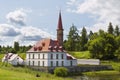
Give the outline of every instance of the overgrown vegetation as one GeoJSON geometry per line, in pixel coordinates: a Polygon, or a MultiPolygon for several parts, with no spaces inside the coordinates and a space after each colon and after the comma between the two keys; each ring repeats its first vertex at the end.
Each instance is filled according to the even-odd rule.
{"type": "Polygon", "coordinates": [[[64,46],[66,50],[71,51],[86,51],[86,50],[90,51],[91,57],[92,58],[96,58],[104,60],[120,60],[120,30],[118,26],[117,26],[114,28],[112,24],[113,23],[109,23],[108,27],[108,31],[106,32],[103,30],[98,30],[100,31],[93,33],[91,30],[89,34],[86,33],[88,33],[85,27],[84,26],[81,32],[77,31],[79,30],[75,27],[77,26],[72,25],[70,28],[69,34],[68,35],[67,40],[64,41],[64,46]]]}
{"type": "Polygon", "coordinates": [[[59,67],[55,68],[54,72],[55,76],[65,77],[68,76],[68,69],[64,67],[59,67]]]}

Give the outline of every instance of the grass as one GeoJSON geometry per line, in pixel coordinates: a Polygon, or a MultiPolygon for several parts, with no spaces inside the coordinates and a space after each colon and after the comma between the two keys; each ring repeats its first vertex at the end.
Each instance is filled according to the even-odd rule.
{"type": "MultiPolygon", "coordinates": [[[[52,74],[44,72],[36,71],[31,69],[27,67],[15,67],[9,64],[5,63],[3,64],[1,61],[2,57],[3,59],[4,54],[0,54],[0,80],[72,80],[72,78],[64,77],[58,77],[52,74]],[[41,75],[39,76],[41,77],[36,77],[37,74],[41,75]]],[[[24,60],[26,55],[25,54],[25,53],[19,53],[20,57],[21,56],[24,60]]]]}
{"type": "Polygon", "coordinates": [[[97,71],[89,72],[85,72],[82,74],[89,76],[107,76],[116,75],[120,75],[120,72],[112,70],[113,71],[97,71]]]}
{"type": "Polygon", "coordinates": [[[112,65],[112,66],[115,71],[119,71],[120,73],[120,62],[110,61],[101,61],[101,65],[112,65]]]}
{"type": "Polygon", "coordinates": [[[15,67],[11,66],[7,65],[9,66],[0,66],[0,79],[3,80],[73,80],[71,78],[59,77],[55,76],[55,75],[43,72],[36,71],[31,69],[27,67],[15,67]],[[36,77],[37,74],[41,76],[40,77],[36,77]]]}
{"type": "Polygon", "coordinates": [[[90,59],[90,52],[88,51],[83,51],[81,52],[69,52],[69,54],[70,54],[76,58],[79,59],[90,59]]]}
{"type": "Polygon", "coordinates": [[[21,58],[25,60],[26,56],[26,53],[18,53],[18,54],[21,58]]]}
{"type": "Polygon", "coordinates": [[[112,66],[114,70],[109,70],[99,71],[85,72],[82,74],[89,76],[109,76],[114,75],[112,76],[116,75],[120,75],[120,62],[108,61],[101,61],[101,65],[112,65],[112,66]]]}
{"type": "Polygon", "coordinates": [[[0,54],[0,61],[1,61],[5,54],[0,54]]]}

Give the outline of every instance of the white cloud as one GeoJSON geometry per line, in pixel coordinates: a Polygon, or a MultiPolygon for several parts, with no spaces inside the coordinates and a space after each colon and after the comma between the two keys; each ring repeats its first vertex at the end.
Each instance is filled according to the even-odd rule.
{"type": "Polygon", "coordinates": [[[9,20],[7,21],[14,24],[25,25],[26,21],[26,16],[28,15],[25,13],[30,11],[20,8],[22,9],[18,9],[14,11],[10,12],[6,15],[6,19],[9,20]]]}
{"type": "Polygon", "coordinates": [[[97,16],[97,20],[96,23],[90,28],[94,30],[95,31],[96,31],[100,29],[106,29],[107,26],[109,22],[112,22],[114,26],[115,25],[120,25],[120,15],[119,17],[120,13],[120,9],[119,11],[120,5],[120,0],[108,0],[110,1],[104,0],[85,0],[84,2],[80,3],[79,2],[79,6],[78,4],[75,9],[73,9],[69,7],[69,13],[70,11],[75,13],[82,14],[87,13],[92,15],[90,16],[94,16],[91,18],[96,18],[97,16]]]}
{"type": "Polygon", "coordinates": [[[20,34],[19,30],[13,26],[8,24],[0,24],[0,36],[3,36],[12,37],[16,36],[20,34]]]}
{"type": "Polygon", "coordinates": [[[7,20],[10,22],[8,25],[8,23],[0,24],[0,45],[5,45],[3,46],[9,45],[13,45],[14,41],[18,41],[21,45],[27,45],[32,44],[39,40],[43,38],[55,38],[55,36],[50,34],[49,32],[44,31],[44,30],[37,27],[29,26],[27,26],[25,25],[26,21],[27,14],[25,13],[30,12],[32,11],[29,9],[30,10],[26,9],[28,10],[24,9],[18,9],[12,12],[9,12],[6,16],[7,20]],[[17,24],[21,25],[23,27],[16,27],[18,26],[17,24]],[[11,23],[12,23],[13,24],[9,24],[11,23]],[[15,24],[17,25],[14,25],[15,24]]]}
{"type": "Polygon", "coordinates": [[[13,26],[14,25],[6,24],[0,24],[0,44],[3,45],[13,45],[13,42],[16,41],[20,42],[20,44],[25,45],[27,45],[35,43],[35,42],[40,40],[42,38],[56,38],[54,36],[45,31],[43,31],[43,30],[36,27],[29,26],[21,27],[21,28],[13,26]]]}
{"type": "Polygon", "coordinates": [[[42,38],[50,38],[50,37],[54,38],[54,36],[50,34],[49,33],[44,31],[41,29],[35,27],[29,26],[27,27],[22,27],[21,30],[20,30],[23,36],[22,38],[21,36],[22,40],[35,41],[37,41],[41,39],[42,38]]]}

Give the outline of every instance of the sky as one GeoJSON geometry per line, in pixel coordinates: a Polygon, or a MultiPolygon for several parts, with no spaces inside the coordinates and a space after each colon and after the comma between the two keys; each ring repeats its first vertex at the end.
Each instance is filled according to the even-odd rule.
{"type": "Polygon", "coordinates": [[[36,43],[36,41],[38,41],[43,38],[49,38],[56,39],[56,30],[57,28],[59,11],[61,11],[62,17],[63,26],[64,30],[64,39],[66,39],[70,28],[72,25],[73,24],[74,24],[80,32],[83,27],[85,27],[89,33],[90,29],[91,30],[94,32],[96,32],[100,29],[107,31],[108,25],[111,21],[114,27],[117,25],[118,25],[120,29],[120,9],[119,11],[120,5],[120,0],[0,0],[0,45],[4,45],[5,46],[10,45],[8,46],[13,46],[14,41],[18,41],[20,44],[21,45],[28,45],[36,43]]]}

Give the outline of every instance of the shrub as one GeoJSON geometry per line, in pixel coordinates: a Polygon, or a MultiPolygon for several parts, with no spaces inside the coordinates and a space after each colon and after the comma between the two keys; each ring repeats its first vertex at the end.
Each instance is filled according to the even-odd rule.
{"type": "Polygon", "coordinates": [[[55,67],[54,73],[56,76],[65,77],[68,75],[68,69],[64,67],[57,67],[56,69],[55,67]]]}

